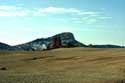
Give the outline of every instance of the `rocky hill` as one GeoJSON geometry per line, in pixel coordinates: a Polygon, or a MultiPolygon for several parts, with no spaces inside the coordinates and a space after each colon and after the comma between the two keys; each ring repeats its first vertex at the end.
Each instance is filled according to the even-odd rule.
{"type": "Polygon", "coordinates": [[[64,47],[82,47],[87,46],[81,43],[76,40],[75,39],[73,34],[69,32],[64,32],[66,33],[62,33],[52,36],[52,37],[37,39],[27,43],[15,46],[14,47],[15,50],[39,50],[52,49],[64,47]]]}
{"type": "Polygon", "coordinates": [[[61,33],[53,36],[52,37],[44,38],[37,39],[26,43],[14,46],[12,46],[2,43],[0,43],[0,50],[18,50],[31,51],[35,51],[46,50],[59,48],[63,48],[78,47],[82,47],[97,48],[125,48],[120,46],[114,45],[88,45],[88,46],[76,40],[73,34],[69,32],[63,32],[65,33],[61,33]]]}
{"type": "Polygon", "coordinates": [[[14,48],[10,46],[11,45],[5,44],[0,42],[0,50],[12,50],[14,48]]]}
{"type": "Polygon", "coordinates": [[[2,43],[0,43],[0,50],[22,50],[26,51],[33,50],[31,51],[39,50],[43,50],[52,49],[66,47],[85,47],[87,46],[81,43],[76,40],[75,39],[74,35],[73,34],[69,32],[64,32],[66,33],[62,33],[52,36],[53,37],[43,38],[37,39],[30,42],[14,46],[10,46],[6,44],[2,43]]]}
{"type": "Polygon", "coordinates": [[[112,45],[109,44],[105,45],[88,45],[88,47],[95,48],[124,48],[124,47],[116,45],[112,45]]]}

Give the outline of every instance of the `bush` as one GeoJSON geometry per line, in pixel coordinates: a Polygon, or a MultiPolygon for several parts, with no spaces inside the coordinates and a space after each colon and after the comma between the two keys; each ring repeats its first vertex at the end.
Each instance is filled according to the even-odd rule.
{"type": "Polygon", "coordinates": [[[7,70],[7,67],[3,67],[1,68],[0,69],[1,70],[7,70]]]}

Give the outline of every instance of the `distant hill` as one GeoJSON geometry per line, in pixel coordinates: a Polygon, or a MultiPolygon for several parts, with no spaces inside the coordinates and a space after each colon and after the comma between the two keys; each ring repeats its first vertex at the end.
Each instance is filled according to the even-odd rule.
{"type": "Polygon", "coordinates": [[[12,46],[2,43],[0,43],[0,50],[18,50],[31,51],[29,50],[33,51],[48,50],[48,49],[63,48],[78,47],[83,47],[98,48],[122,48],[121,46],[113,45],[88,45],[88,46],[76,40],[73,34],[69,32],[63,32],[65,33],[61,33],[53,36],[52,37],[44,38],[37,39],[26,43],[14,46],[12,46]]]}
{"type": "Polygon", "coordinates": [[[121,46],[115,45],[111,45],[110,44],[106,45],[88,45],[88,47],[97,48],[124,48],[121,46]]]}
{"type": "Polygon", "coordinates": [[[21,50],[28,51],[33,50],[31,51],[38,50],[44,50],[49,49],[62,48],[63,46],[63,48],[67,47],[65,48],[69,47],[67,48],[72,47],[86,47],[86,45],[81,43],[82,42],[77,41],[72,33],[68,32],[63,32],[65,33],[61,33],[53,36],[52,37],[44,38],[37,39],[26,43],[14,46],[10,46],[6,44],[2,43],[1,42],[0,49],[1,50],[21,50]]]}
{"type": "Polygon", "coordinates": [[[12,50],[13,47],[9,46],[11,45],[5,44],[0,42],[0,50],[12,50]]]}
{"type": "Polygon", "coordinates": [[[14,50],[44,50],[45,48],[50,49],[58,48],[65,47],[82,47],[87,46],[81,43],[76,40],[75,39],[73,34],[69,32],[64,32],[66,33],[62,33],[52,36],[53,37],[43,38],[37,39],[27,43],[18,45],[13,47],[16,49],[14,50]]]}

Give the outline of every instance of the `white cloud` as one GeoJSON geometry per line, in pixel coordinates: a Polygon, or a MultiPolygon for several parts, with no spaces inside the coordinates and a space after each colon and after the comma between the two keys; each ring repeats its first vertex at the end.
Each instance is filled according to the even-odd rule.
{"type": "Polygon", "coordinates": [[[15,10],[18,9],[14,6],[0,6],[0,10],[15,10]]]}
{"type": "Polygon", "coordinates": [[[103,20],[106,19],[111,19],[113,17],[105,16],[101,16],[103,17],[100,17],[98,18],[103,20]]]}
{"type": "Polygon", "coordinates": [[[0,6],[0,16],[24,16],[28,15],[29,11],[28,11],[23,8],[14,6],[10,6],[2,5],[4,6],[0,6]]]}
{"type": "Polygon", "coordinates": [[[6,12],[0,11],[0,16],[25,16],[29,13],[23,12],[6,12]]]}
{"type": "Polygon", "coordinates": [[[86,15],[97,16],[98,14],[98,12],[91,12],[84,11],[77,13],[80,15],[86,15]]]}
{"type": "Polygon", "coordinates": [[[0,16],[26,16],[33,12],[32,10],[27,9],[19,7],[13,6],[0,6],[0,16]]]}
{"type": "Polygon", "coordinates": [[[18,7],[14,6],[0,6],[0,16],[45,16],[53,14],[57,15],[61,15],[61,18],[55,18],[55,20],[59,21],[63,21],[63,22],[67,20],[67,19],[71,21],[72,22],[81,23],[92,24],[97,22],[101,20],[101,21],[105,19],[105,20],[113,18],[108,16],[107,16],[101,12],[93,11],[86,11],[79,9],[74,8],[70,8],[54,7],[38,8],[37,9],[35,8],[31,9],[18,7]]]}
{"type": "Polygon", "coordinates": [[[84,11],[79,9],[73,8],[68,8],[54,7],[49,7],[45,8],[36,9],[36,11],[34,11],[34,14],[33,12],[34,16],[45,16],[53,14],[60,15],[64,16],[61,18],[55,18],[55,20],[64,22],[65,21],[68,19],[72,22],[80,23],[84,23],[83,22],[87,24],[91,24],[96,23],[98,19],[96,18],[99,17],[100,17],[100,13],[99,12],[91,11],[84,11]],[[65,14],[66,14],[70,17],[65,18],[64,15],[65,14]],[[71,14],[71,18],[70,16],[71,14]]]}
{"type": "Polygon", "coordinates": [[[47,14],[36,11],[34,11],[33,14],[33,16],[46,16],[47,14]]]}
{"type": "Polygon", "coordinates": [[[80,9],[72,8],[68,8],[54,7],[48,7],[46,8],[35,9],[37,10],[34,12],[35,17],[36,16],[44,16],[52,14],[61,15],[63,16],[60,18],[55,18],[55,20],[65,22],[68,20],[66,19],[70,20],[70,22],[82,23],[87,24],[92,24],[103,21],[105,19],[106,20],[112,18],[108,16],[106,16],[103,12],[91,11],[85,11],[80,9]],[[64,14],[66,14],[67,17],[66,18],[64,14]]]}
{"type": "Polygon", "coordinates": [[[76,23],[89,24],[89,25],[92,24],[104,22],[106,19],[106,22],[109,22],[107,20],[111,19],[113,17],[111,17],[100,15],[92,17],[90,14],[90,16],[82,17],[78,19],[76,19],[72,20],[76,23]]]}
{"type": "Polygon", "coordinates": [[[52,7],[46,7],[48,8],[44,8],[38,9],[39,12],[44,13],[78,13],[79,11],[79,10],[72,8],[66,8],[68,9],[64,8],[52,7]]]}
{"type": "Polygon", "coordinates": [[[80,16],[86,15],[88,15],[95,16],[99,14],[96,12],[88,11],[84,11],[79,9],[73,8],[68,8],[54,7],[40,8],[34,9],[30,9],[24,8],[13,6],[0,6],[0,16],[23,16],[31,14],[33,16],[44,16],[50,14],[65,14],[69,13],[67,14],[71,13],[69,14],[82,15],[80,16]]]}
{"type": "Polygon", "coordinates": [[[68,8],[54,7],[48,7],[46,8],[39,8],[35,10],[37,11],[34,11],[34,15],[37,16],[37,15],[40,16],[40,15],[43,16],[50,14],[67,14],[68,13],[78,15],[86,15],[97,16],[98,14],[98,12],[88,11],[84,11],[79,9],[73,8],[68,8]]]}
{"type": "Polygon", "coordinates": [[[85,19],[87,18],[84,19],[83,17],[82,19],[74,20],[75,23],[79,23],[82,24],[80,23],[85,24],[90,24],[88,25],[92,24],[97,23],[99,20],[95,18],[91,18],[85,19]]]}
{"type": "Polygon", "coordinates": [[[33,14],[35,15],[33,16],[44,16],[50,14],[60,14],[73,13],[80,13],[80,10],[73,8],[64,8],[52,7],[49,7],[45,8],[40,8],[36,9],[36,12],[35,10],[33,14]]]}

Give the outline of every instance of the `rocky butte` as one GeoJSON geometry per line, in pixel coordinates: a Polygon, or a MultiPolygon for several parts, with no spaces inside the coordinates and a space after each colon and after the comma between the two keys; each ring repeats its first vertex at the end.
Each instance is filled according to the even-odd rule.
{"type": "Polygon", "coordinates": [[[73,34],[69,32],[63,32],[65,33],[61,33],[53,36],[52,37],[44,38],[37,39],[30,42],[14,46],[13,45],[13,50],[27,50],[25,51],[34,50],[32,51],[37,50],[41,50],[52,49],[59,48],[74,47],[82,47],[87,46],[83,44],[76,40],[73,34]]]}
{"type": "Polygon", "coordinates": [[[18,50],[27,51],[36,51],[47,50],[59,48],[63,48],[78,47],[83,47],[98,48],[121,48],[121,46],[113,45],[88,45],[88,46],[76,40],[73,34],[69,32],[63,32],[65,33],[61,33],[47,38],[40,38],[26,43],[14,46],[12,46],[2,43],[0,43],[0,50],[16,50],[20,51],[18,50]]]}
{"type": "Polygon", "coordinates": [[[69,32],[63,32],[65,33],[61,33],[53,36],[52,37],[44,38],[37,39],[27,43],[14,46],[14,49],[17,50],[39,50],[52,49],[66,47],[80,47],[85,46],[85,45],[81,43],[76,40],[75,39],[73,34],[69,32]]]}

